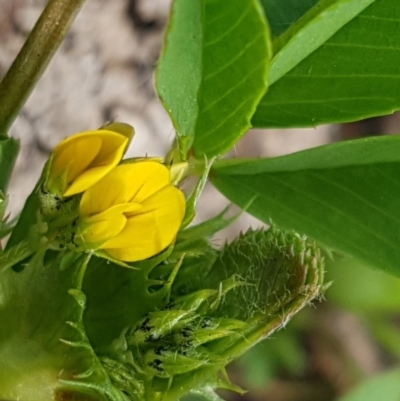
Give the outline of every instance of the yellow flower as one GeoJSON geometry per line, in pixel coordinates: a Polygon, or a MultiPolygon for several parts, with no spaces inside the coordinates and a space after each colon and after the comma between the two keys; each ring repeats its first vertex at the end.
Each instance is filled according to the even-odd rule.
{"type": "Polygon", "coordinates": [[[183,193],[171,184],[169,170],[162,164],[152,161],[144,161],[131,164],[124,164],[118,166],[83,194],[80,204],[78,230],[78,236],[83,242],[86,249],[101,249],[107,252],[113,258],[128,262],[143,260],[155,255],[170,245],[174,240],[182,222],[185,211],[185,199],[183,193]]]}
{"type": "Polygon", "coordinates": [[[133,134],[133,128],[126,124],[118,123],[112,123],[98,130],[82,132],[71,136],[62,141],[53,151],[50,161],[49,175],[45,185],[47,190],[53,193],[68,197],[83,192],[110,172],[120,161],[126,149],[133,134]]]}

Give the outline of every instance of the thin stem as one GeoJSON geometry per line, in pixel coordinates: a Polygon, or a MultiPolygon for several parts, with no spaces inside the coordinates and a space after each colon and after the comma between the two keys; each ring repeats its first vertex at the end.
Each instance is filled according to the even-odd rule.
{"type": "Polygon", "coordinates": [[[70,26],[85,0],[50,0],[18,55],[11,66],[8,72],[0,84],[0,138],[7,135],[8,130],[33,89],[36,83],[43,73],[54,54],[64,38],[70,26]]]}

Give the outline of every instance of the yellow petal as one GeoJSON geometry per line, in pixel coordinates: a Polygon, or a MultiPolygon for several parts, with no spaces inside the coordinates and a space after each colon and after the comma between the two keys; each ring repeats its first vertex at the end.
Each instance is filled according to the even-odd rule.
{"type": "Polygon", "coordinates": [[[148,161],[146,162],[136,163],[132,165],[134,168],[131,173],[134,180],[134,185],[132,188],[133,195],[130,201],[134,201],[138,203],[142,203],[162,189],[170,184],[170,174],[168,168],[157,162],[148,161]]]}
{"type": "Polygon", "coordinates": [[[139,162],[132,164],[124,164],[118,166],[84,193],[80,205],[80,210],[82,215],[88,215],[100,213],[115,205],[129,202],[140,203],[170,184],[169,172],[167,168],[161,164],[156,162],[139,162]]]}
{"type": "Polygon", "coordinates": [[[93,162],[93,164],[98,165],[107,165],[111,163],[114,163],[116,158],[118,158],[117,163],[119,163],[125,149],[127,143],[129,139],[123,135],[114,132],[112,131],[100,130],[96,132],[96,136],[100,137],[102,141],[102,146],[96,158],[93,162]]]}
{"type": "Polygon", "coordinates": [[[94,183],[98,181],[111,171],[120,161],[125,151],[128,141],[128,139],[119,134],[116,134],[110,131],[98,131],[97,135],[99,135],[102,141],[102,145],[97,155],[88,168],[81,172],[81,174],[77,177],[75,179],[64,194],[64,196],[71,196],[75,194],[80,193],[91,187],[94,183]]]}
{"type": "Polygon", "coordinates": [[[101,213],[119,204],[124,204],[129,203],[129,185],[125,178],[124,174],[120,174],[122,166],[118,166],[94,185],[84,192],[80,204],[80,216],[86,216],[101,213]]]}
{"type": "Polygon", "coordinates": [[[127,221],[126,217],[122,214],[118,214],[112,219],[108,219],[100,221],[94,222],[83,221],[80,225],[79,233],[84,242],[85,247],[89,249],[95,249],[99,247],[104,241],[116,235],[123,230],[126,225],[127,221]]]}
{"type": "Polygon", "coordinates": [[[157,238],[156,224],[151,220],[151,216],[141,215],[143,216],[137,216],[138,218],[127,223],[125,227],[125,234],[130,236],[129,246],[115,248],[111,248],[112,245],[120,245],[119,241],[110,242],[106,247],[104,244],[99,248],[104,250],[113,258],[128,262],[132,262],[146,259],[160,252],[163,248],[160,244],[157,238]]]}
{"type": "Polygon", "coordinates": [[[91,186],[103,177],[119,163],[123,155],[129,140],[126,136],[112,131],[104,130],[82,132],[66,139],[62,142],[54,149],[47,186],[51,191],[55,186],[60,185],[59,181],[59,177],[66,177],[65,188],[61,189],[65,196],[70,196],[82,192],[91,186]]]}
{"type": "Polygon", "coordinates": [[[124,213],[140,212],[141,209],[143,209],[142,205],[132,203],[126,204],[117,205],[101,213],[90,216],[81,216],[79,227],[80,232],[85,241],[85,246],[90,249],[94,249],[98,247],[110,238],[116,236],[125,226],[127,219],[124,213]]]}
{"type": "Polygon", "coordinates": [[[145,201],[141,213],[130,216],[123,230],[114,237],[104,243],[100,248],[103,249],[113,257],[125,261],[136,261],[148,258],[160,252],[172,243],[182,222],[185,210],[185,200],[182,192],[176,188],[171,186],[167,186],[145,201]]]}
{"type": "Polygon", "coordinates": [[[122,135],[128,138],[129,141],[131,141],[135,133],[134,128],[128,124],[119,122],[111,122],[101,127],[100,130],[112,131],[122,135]]]}
{"type": "Polygon", "coordinates": [[[116,205],[100,213],[86,216],[80,213],[81,220],[87,223],[97,222],[107,220],[111,220],[117,216],[122,214],[127,215],[133,213],[139,213],[143,210],[143,206],[139,204],[135,203],[128,203],[116,205]]]}
{"type": "Polygon", "coordinates": [[[101,138],[94,136],[88,137],[77,137],[73,141],[69,138],[65,141],[60,143],[53,151],[54,156],[51,165],[49,180],[50,181],[56,177],[65,174],[67,183],[68,184],[75,179],[77,175],[86,169],[96,157],[101,148],[102,142],[101,138]]]}

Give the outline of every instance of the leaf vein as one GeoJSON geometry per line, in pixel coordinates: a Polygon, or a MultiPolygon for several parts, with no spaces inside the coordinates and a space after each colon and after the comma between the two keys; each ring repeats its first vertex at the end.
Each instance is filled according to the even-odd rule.
{"type": "Polygon", "coordinates": [[[364,49],[379,50],[400,51],[400,48],[391,46],[378,46],[362,44],[352,43],[345,43],[331,42],[328,42],[324,43],[324,46],[329,47],[336,47],[357,48],[364,49]]]}
{"type": "MultiPolygon", "coordinates": [[[[354,241],[348,239],[338,234],[334,231],[326,229],[325,226],[321,226],[321,224],[316,222],[290,207],[284,203],[276,200],[272,198],[269,198],[269,202],[276,204],[280,208],[286,210],[286,214],[290,214],[294,216],[296,220],[301,220],[305,221],[310,225],[315,227],[318,232],[324,231],[332,237],[336,237],[338,240],[346,243],[352,247],[357,249],[361,254],[365,249],[361,246],[359,247],[355,246],[354,241]]],[[[255,216],[259,218],[261,217],[255,216]]]]}
{"type": "Polygon", "coordinates": [[[379,21],[394,22],[399,22],[400,20],[400,19],[393,18],[381,17],[374,16],[370,15],[364,15],[360,14],[359,16],[358,14],[358,18],[365,19],[375,20],[379,21]]]}
{"type": "Polygon", "coordinates": [[[394,219],[394,216],[385,212],[380,208],[373,203],[369,201],[364,197],[349,188],[342,185],[336,181],[333,181],[326,178],[320,173],[316,172],[310,172],[310,175],[321,181],[328,183],[333,186],[352,196],[356,198],[362,203],[377,211],[378,213],[387,218],[395,221],[400,225],[400,220],[394,219]]]}
{"type": "Polygon", "coordinates": [[[400,182],[394,179],[390,176],[383,172],[382,169],[377,166],[375,166],[375,170],[383,177],[389,181],[393,184],[394,184],[399,187],[400,187],[400,182]]]}
{"type": "Polygon", "coordinates": [[[206,81],[226,70],[231,65],[251,48],[258,40],[264,36],[263,32],[262,34],[257,35],[253,40],[248,43],[247,43],[245,47],[231,59],[225,64],[217,70],[208,75],[206,75],[203,79],[203,81],[206,81]]]}
{"type": "Polygon", "coordinates": [[[293,190],[293,191],[298,193],[304,197],[313,200],[317,205],[318,203],[337,214],[344,216],[345,219],[343,221],[349,220],[353,222],[357,226],[365,230],[363,231],[368,232],[374,237],[393,248],[396,249],[395,245],[385,237],[381,235],[377,235],[376,231],[372,230],[367,226],[363,224],[358,220],[353,218],[344,212],[340,209],[326,202],[322,201],[320,197],[316,197],[307,192],[288,184],[284,181],[272,175],[269,177],[278,182],[282,185],[293,190]]]}
{"type": "Polygon", "coordinates": [[[271,104],[267,103],[260,103],[258,107],[266,107],[283,105],[300,104],[318,104],[322,103],[326,105],[327,102],[346,101],[369,100],[373,100],[392,101],[396,99],[389,97],[385,98],[381,97],[343,97],[341,98],[334,98],[318,100],[303,100],[283,101],[279,102],[275,101],[271,104]]]}
{"type": "Polygon", "coordinates": [[[396,75],[386,74],[348,74],[338,75],[340,74],[332,75],[319,75],[295,74],[291,74],[290,77],[295,78],[319,79],[333,79],[331,78],[340,79],[340,78],[347,79],[361,78],[374,79],[384,78],[393,79],[400,79],[400,74],[396,75]]]}
{"type": "MultiPolygon", "coordinates": [[[[297,220],[304,221],[310,226],[315,227],[315,232],[320,232],[324,231],[327,236],[334,237],[338,240],[337,242],[346,243],[348,248],[358,251],[359,254],[364,254],[367,258],[369,255],[365,251],[365,247],[361,244],[359,245],[346,237],[344,237],[336,232],[326,228],[325,226],[318,223],[303,214],[292,208],[288,206],[283,202],[274,199],[270,197],[268,201],[277,205],[279,209],[285,210],[287,215],[295,216],[293,220],[297,220]]],[[[252,193],[256,192],[253,188],[249,188],[245,185],[239,186],[248,190],[252,193]]],[[[262,219],[262,214],[258,215],[256,214],[254,215],[260,219],[262,219]]],[[[281,182],[281,180],[274,178],[279,182],[281,182]]],[[[324,243],[324,241],[318,240],[319,242],[324,243]]],[[[324,244],[329,245],[329,241],[324,244]]]]}
{"type": "Polygon", "coordinates": [[[223,34],[217,37],[213,40],[206,43],[205,43],[204,47],[206,48],[211,46],[214,45],[219,42],[225,37],[235,30],[247,16],[250,12],[252,9],[252,4],[250,3],[248,7],[246,9],[237,20],[234,24],[229,27],[223,34]]]}
{"type": "MultiPolygon", "coordinates": [[[[225,97],[231,92],[239,86],[246,82],[251,75],[258,69],[264,65],[264,61],[260,63],[251,71],[239,82],[233,87],[232,87],[220,97],[215,101],[210,104],[209,104],[201,111],[201,115],[202,114],[221,100],[225,97]]],[[[220,124],[217,125],[213,130],[203,134],[204,136],[208,136],[209,135],[216,130],[226,122],[230,117],[236,113],[236,111],[250,99],[252,99],[252,95],[250,92],[247,97],[245,97],[243,101],[234,109],[232,113],[229,114],[226,118],[221,120],[220,124]]]]}
{"type": "MultiPolygon", "coordinates": [[[[258,69],[264,65],[264,61],[263,63],[260,63],[252,70],[246,75],[244,77],[241,81],[237,82],[234,86],[230,87],[228,91],[227,91],[213,102],[207,104],[207,105],[208,106],[203,109],[202,109],[201,113],[203,113],[212,107],[227,96],[230,93],[236,89],[240,86],[248,81],[249,77],[255,73],[258,69]]],[[[249,93],[248,98],[252,97],[251,93],[249,93]]]]}

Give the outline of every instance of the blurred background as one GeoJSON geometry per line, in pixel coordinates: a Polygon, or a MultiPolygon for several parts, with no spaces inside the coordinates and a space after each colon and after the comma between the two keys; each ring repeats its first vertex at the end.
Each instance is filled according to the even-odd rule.
{"type": "MultiPolygon", "coordinates": [[[[50,151],[60,140],[73,133],[96,128],[111,120],[127,122],[135,127],[136,134],[127,156],[162,156],[167,151],[174,136],[173,127],[154,91],[153,73],[162,45],[164,29],[167,21],[171,0],[88,0],[80,13],[67,37],[12,128],[11,134],[21,140],[22,148],[9,190],[9,210],[14,215],[20,211],[26,198],[35,185],[50,151]]],[[[400,280],[365,268],[352,261],[336,255],[335,261],[327,261],[327,277],[334,282],[322,303],[315,304],[300,313],[282,330],[258,345],[229,368],[232,381],[249,391],[245,395],[223,394],[230,400],[255,401],[327,401],[336,399],[364,380],[396,365],[400,356],[400,280]]],[[[355,139],[362,136],[400,133],[400,115],[396,115],[338,126],[322,126],[315,129],[269,130],[251,130],[230,153],[229,157],[272,157],[341,140],[355,139]]],[[[0,0],[0,76],[4,75],[44,7],[46,0],[0,0]]],[[[201,200],[196,221],[202,221],[221,211],[229,202],[209,185],[201,200]]],[[[232,239],[241,231],[260,226],[260,222],[248,215],[242,215],[235,224],[219,233],[213,240],[217,246],[232,239]]]]}

